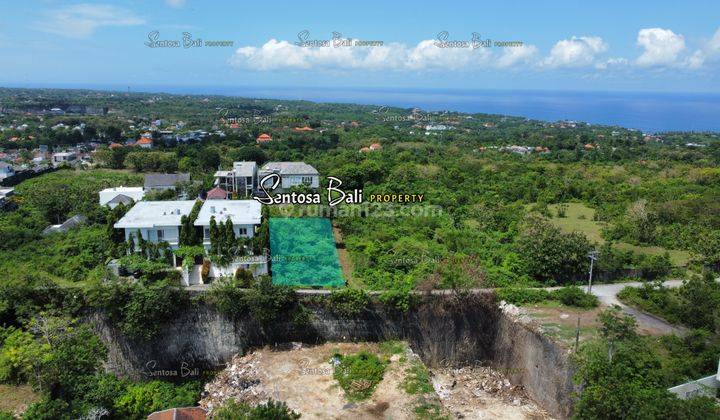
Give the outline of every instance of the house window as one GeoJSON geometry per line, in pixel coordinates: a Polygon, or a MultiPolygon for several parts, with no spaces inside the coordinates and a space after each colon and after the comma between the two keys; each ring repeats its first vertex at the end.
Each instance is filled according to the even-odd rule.
{"type": "Polygon", "coordinates": [[[157,231],[157,235],[158,241],[163,241],[164,239],[164,230],[160,229],[158,230],[157,231]]]}
{"type": "Polygon", "coordinates": [[[247,236],[247,228],[239,228],[238,231],[239,231],[239,235],[247,236]]]}
{"type": "Polygon", "coordinates": [[[210,229],[208,228],[204,228],[204,239],[209,239],[210,235],[210,229]]]}
{"type": "Polygon", "coordinates": [[[312,183],[313,178],[311,177],[309,177],[303,176],[301,180],[304,185],[311,185],[312,183]]]}

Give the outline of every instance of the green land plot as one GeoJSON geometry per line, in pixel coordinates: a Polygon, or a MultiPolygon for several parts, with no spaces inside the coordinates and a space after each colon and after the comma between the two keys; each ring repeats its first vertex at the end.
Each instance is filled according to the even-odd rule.
{"type": "MultiPolygon", "coordinates": [[[[575,232],[583,233],[591,242],[595,242],[602,245],[605,241],[602,236],[602,230],[605,224],[594,220],[595,210],[582,203],[567,203],[566,217],[557,217],[557,210],[560,204],[554,204],[548,206],[552,215],[551,222],[566,233],[575,232]]],[[[653,255],[660,255],[668,251],[672,263],[677,266],[682,266],[686,265],[690,258],[689,252],[681,250],[668,250],[664,248],[656,246],[639,246],[622,242],[613,244],[615,247],[622,250],[630,250],[638,254],[653,255]]]]}
{"type": "Polygon", "coordinates": [[[270,240],[272,259],[272,273],[273,283],[279,285],[302,286],[339,287],[345,285],[333,236],[331,221],[325,218],[294,218],[270,217],[270,240]]]}

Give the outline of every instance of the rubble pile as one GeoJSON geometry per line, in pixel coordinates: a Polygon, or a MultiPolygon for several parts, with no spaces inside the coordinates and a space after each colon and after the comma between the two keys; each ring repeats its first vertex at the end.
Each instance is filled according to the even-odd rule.
{"type": "Polygon", "coordinates": [[[254,352],[244,356],[235,356],[228,367],[217,375],[213,381],[206,384],[199,405],[209,412],[227,400],[233,399],[238,402],[254,405],[267,401],[270,395],[262,384],[266,376],[260,366],[262,357],[262,352],[254,352]]]}
{"type": "Polygon", "coordinates": [[[492,413],[518,414],[522,418],[551,418],[548,414],[528,398],[522,386],[518,385],[513,385],[503,373],[486,366],[476,366],[451,369],[441,369],[433,372],[432,383],[444,406],[458,418],[486,418],[482,416],[492,413]]]}

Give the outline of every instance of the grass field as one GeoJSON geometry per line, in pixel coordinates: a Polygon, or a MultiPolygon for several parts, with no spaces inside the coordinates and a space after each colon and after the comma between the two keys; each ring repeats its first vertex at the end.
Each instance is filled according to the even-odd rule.
{"type": "MultiPolygon", "coordinates": [[[[548,206],[552,215],[551,221],[565,233],[576,232],[582,233],[592,242],[603,244],[605,241],[602,236],[602,231],[604,223],[593,220],[596,211],[582,203],[566,203],[568,207],[566,213],[566,217],[562,218],[557,216],[558,204],[548,206]]],[[[682,266],[686,265],[690,258],[689,252],[681,250],[667,250],[664,248],[656,246],[639,246],[621,242],[615,244],[616,249],[629,250],[639,254],[652,255],[660,255],[667,251],[673,264],[677,266],[682,266]]]]}
{"type": "Polygon", "coordinates": [[[270,239],[272,259],[272,273],[273,283],[282,285],[303,286],[339,287],[345,284],[340,265],[330,219],[313,217],[303,218],[280,218],[270,217],[270,239]]]}

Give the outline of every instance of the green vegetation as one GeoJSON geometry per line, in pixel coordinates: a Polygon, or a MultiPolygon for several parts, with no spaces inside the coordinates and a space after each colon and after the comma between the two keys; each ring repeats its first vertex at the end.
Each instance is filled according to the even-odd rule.
{"type": "Polygon", "coordinates": [[[244,404],[238,403],[230,399],[221,406],[214,409],[210,417],[213,420],[294,420],[299,419],[301,415],[289,409],[284,402],[276,402],[272,400],[254,407],[244,404]]]}
{"type": "Polygon", "coordinates": [[[625,418],[630,412],[634,418],[717,418],[720,414],[713,399],[706,397],[698,397],[683,401],[665,389],[678,383],[668,383],[669,376],[658,353],[649,346],[646,338],[638,336],[635,329],[635,320],[631,316],[622,315],[619,306],[604,312],[598,317],[602,324],[600,339],[585,343],[577,357],[578,366],[577,379],[584,388],[574,412],[574,418],[625,418]]]}
{"type": "Polygon", "coordinates": [[[337,380],[343,389],[348,400],[352,401],[356,401],[368,399],[373,393],[378,383],[382,380],[387,363],[381,360],[375,355],[366,351],[362,351],[353,355],[348,355],[334,354],[333,361],[337,361],[334,371],[333,377],[337,380]]]}
{"type": "Polygon", "coordinates": [[[433,419],[435,420],[448,418],[444,415],[442,406],[432,384],[429,371],[421,361],[415,360],[405,371],[406,377],[401,385],[402,389],[410,395],[418,396],[415,401],[414,412],[419,419],[433,419]]]}
{"type": "MultiPolygon", "coordinates": [[[[601,245],[607,242],[603,236],[603,230],[607,228],[607,224],[597,220],[595,210],[582,203],[564,203],[547,206],[551,214],[558,215],[549,219],[565,233],[579,232],[585,235],[589,241],[601,245]],[[559,215],[564,207],[564,216],[559,215]]],[[[691,256],[688,251],[674,250],[668,250],[660,246],[645,246],[623,242],[613,242],[612,246],[619,250],[631,251],[635,254],[647,256],[656,256],[668,253],[673,265],[678,266],[683,266],[687,264],[691,256]]]]}
{"type": "Polygon", "coordinates": [[[184,290],[173,286],[164,281],[147,284],[143,282],[132,284],[122,280],[113,280],[98,285],[88,292],[88,305],[98,310],[102,310],[113,324],[118,325],[125,334],[132,338],[143,340],[151,340],[161,330],[164,323],[172,319],[185,309],[191,306],[188,293],[184,290]]]}
{"type": "Polygon", "coordinates": [[[417,361],[405,370],[406,376],[404,381],[401,385],[403,389],[410,395],[427,394],[433,393],[434,389],[430,380],[430,373],[422,362],[417,361]]]}
{"type": "Polygon", "coordinates": [[[294,290],[287,286],[274,285],[269,276],[263,276],[256,280],[250,289],[242,290],[246,285],[242,279],[222,279],[213,283],[212,287],[205,296],[205,300],[227,315],[238,318],[248,314],[265,328],[276,322],[292,320],[304,309],[298,302],[297,296],[294,290]]]}
{"type": "Polygon", "coordinates": [[[357,315],[368,306],[370,299],[366,292],[362,289],[346,288],[345,289],[335,290],[331,293],[327,301],[328,308],[334,313],[344,317],[353,317],[357,315]]]}
{"type": "Polygon", "coordinates": [[[557,290],[552,293],[552,298],[567,306],[572,306],[582,308],[591,308],[599,306],[599,301],[597,297],[584,291],[580,287],[574,286],[568,286],[557,290]]]}

